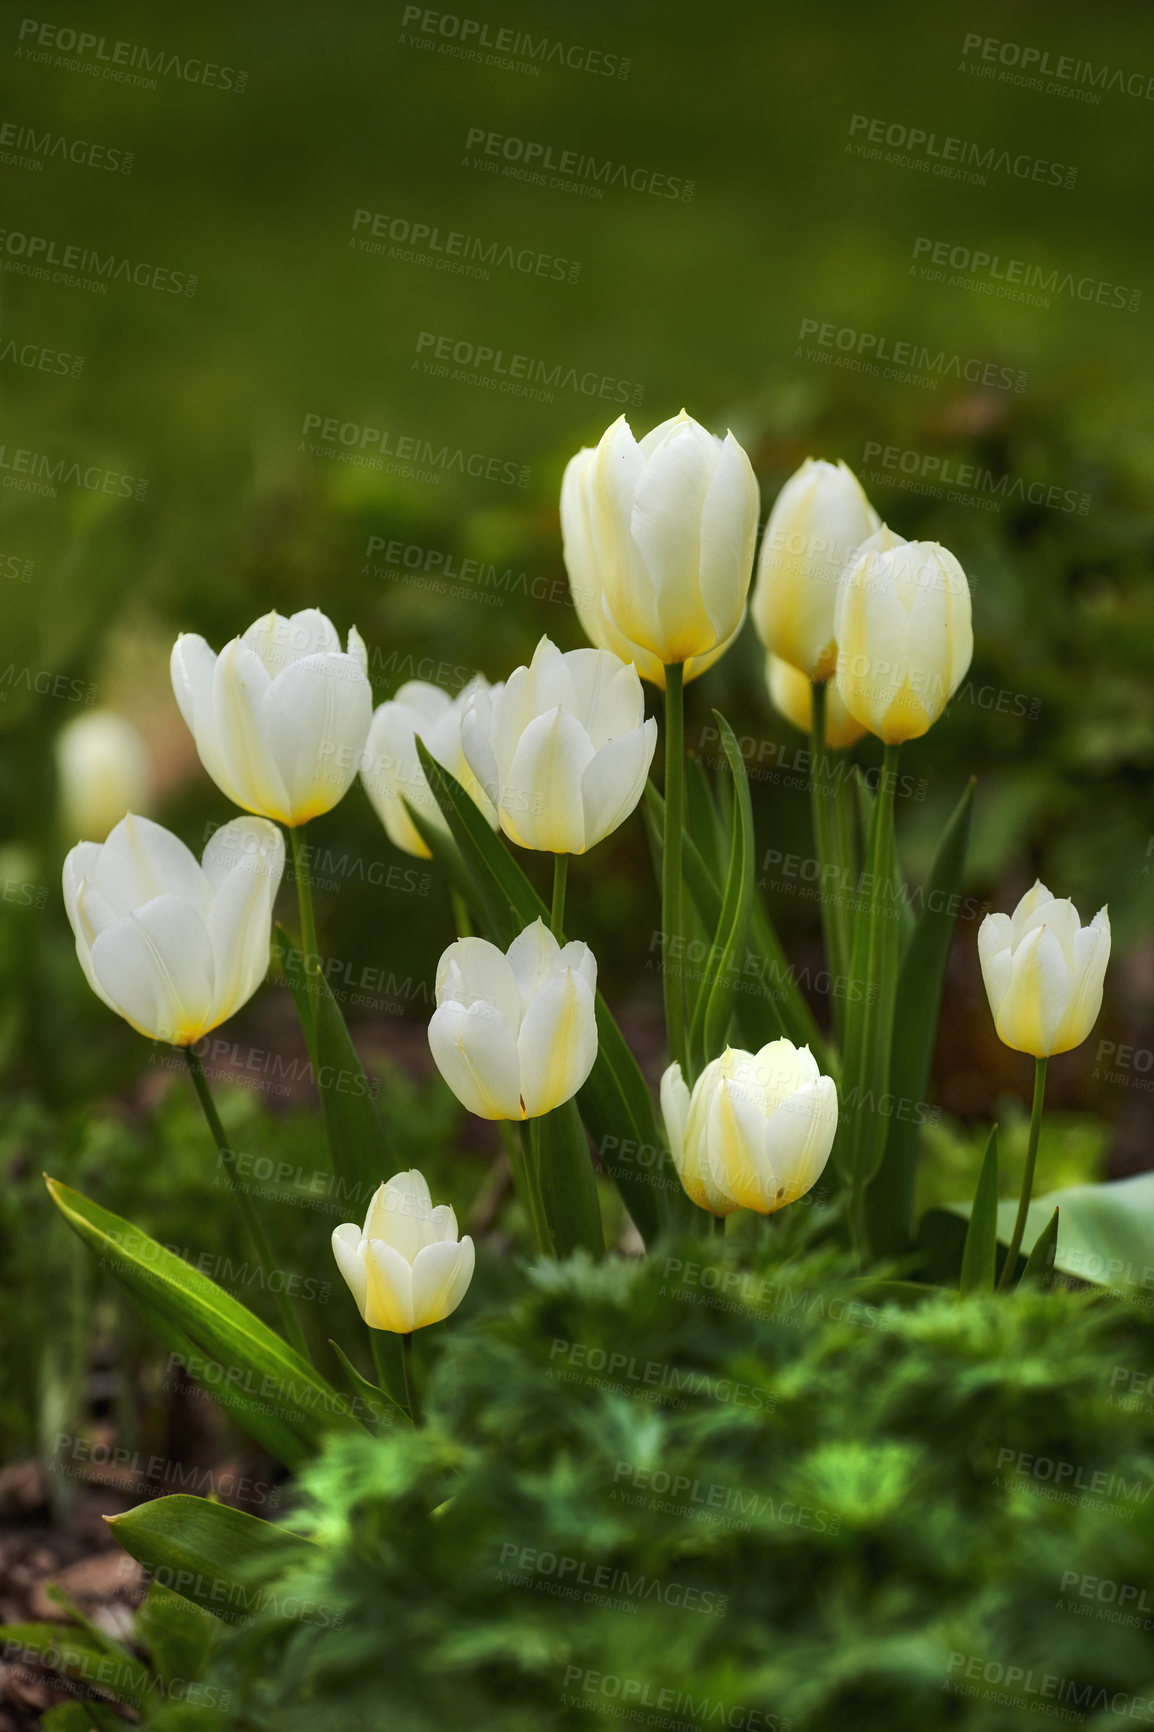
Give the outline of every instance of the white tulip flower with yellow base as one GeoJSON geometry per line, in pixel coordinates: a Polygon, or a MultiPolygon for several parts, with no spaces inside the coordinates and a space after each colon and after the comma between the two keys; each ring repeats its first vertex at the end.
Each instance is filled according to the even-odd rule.
{"type": "MultiPolygon", "coordinates": [[[[585,447],[570,460],[563,475],[560,505],[563,553],[575,609],[585,633],[597,648],[608,650],[626,662],[633,662],[642,678],[663,691],[666,685],[666,665],[654,651],[629,640],[618,626],[609,609],[601,576],[602,568],[594,552],[591,513],[596,448],[585,447]]],[[[745,617],[742,613],[732,633],[705,654],[689,658],[684,665],[684,679],[687,684],[711,667],[731,645],[745,617]]]]}
{"type": "Polygon", "coordinates": [[[171,678],[176,699],[208,774],[228,799],[244,809],[295,828],[337,806],[356,775],[372,717],[372,697],[365,646],[354,626],[344,651],[332,622],[317,609],[307,609],[285,618],[274,611],[262,616],[217,655],[199,634],[181,634],[171,653],[171,678]]]}
{"type": "Polygon", "coordinates": [[[934,542],[902,542],[886,547],[881,534],[861,548],[842,577],[835,616],[837,690],[848,713],[889,746],[922,736],[940,716],[968,670],[973,652],[971,597],[965,574],[956,557],[934,542]]]}
{"type": "Polygon", "coordinates": [[[107,710],[94,710],[67,723],[56,736],[55,756],[59,793],[61,824],[66,834],[100,842],[129,811],[140,813],[149,804],[154,780],[147,745],[139,729],[123,716],[107,710]]]}
{"type": "MultiPolygon", "coordinates": [[[[781,715],[804,733],[810,734],[813,723],[813,705],[814,685],[809,676],[769,652],[766,658],[766,681],[771,702],[781,715]]],[[[867,729],[847,712],[834,683],[827,685],[827,697],[824,722],[825,744],[836,750],[846,749],[865,735],[867,729]]]]}
{"type": "Polygon", "coordinates": [[[332,1252],[367,1327],[404,1336],[442,1320],[456,1310],[470,1285],[476,1256],[471,1236],[460,1238],[454,1209],[446,1204],[433,1206],[428,1185],[421,1173],[414,1169],[394,1176],[379,1187],[370,1203],[362,1228],[348,1222],[336,1228],[332,1236],[332,1252]]]}
{"type": "Polygon", "coordinates": [[[754,626],[767,649],[814,680],[826,680],[833,674],[837,657],[835,610],[840,579],[854,552],[881,524],[856,476],[846,464],[808,458],[781,488],[762,537],[751,607],[754,626]]]}
{"type": "Polygon", "coordinates": [[[1099,1014],[1112,937],[1106,907],[1084,928],[1070,899],[1056,900],[1039,880],[1010,914],[990,913],[979,928],[978,945],[983,978],[998,1037],[1005,1045],[1040,1059],[1070,1051],[1086,1040],[1099,1014]]]}
{"type": "Polygon", "coordinates": [[[608,651],[590,648],[563,653],[546,637],[540,639],[529,666],[519,667],[503,685],[475,690],[462,713],[461,738],[465,760],[496,811],[505,834],[521,846],[561,854],[583,854],[620,825],[641,799],[657,740],[657,721],[644,718],[644,693],[636,668],[608,651]]]}
{"type": "Polygon", "coordinates": [[[743,621],[751,576],[759,506],[757,482],[747,455],[732,433],[715,437],[683,410],[636,441],[623,415],[605,432],[592,457],[573,477],[587,504],[587,525],[573,542],[582,587],[593,569],[610,619],[624,638],[663,664],[683,664],[717,652],[732,640],[743,621]]]}
{"type": "Polygon", "coordinates": [[[767,1044],[757,1054],[730,1048],[706,1067],[690,1091],[677,1061],[668,1067],[661,1081],[661,1105],[673,1163],[692,1202],[719,1217],[742,1208],[769,1215],[808,1192],[826,1167],[839,1120],[837,1094],[833,1079],[822,1075],[808,1047],[798,1048],[785,1038],[767,1044]]]}
{"type": "Polygon", "coordinates": [[[598,1045],[595,1011],[597,964],[589,946],[573,940],[562,947],[540,919],[517,935],[506,953],[484,939],[466,936],[448,947],[439,961],[436,978],[436,1008],[427,1030],[432,1056],[444,1080],[466,1109],[483,1119],[521,1121],[542,1116],[570,1100],[585,1083],[596,1060],[598,1045]]]}
{"type": "Polygon", "coordinates": [[[285,864],[282,832],[264,819],[238,818],[218,829],[207,844],[201,864],[178,838],[151,820],[129,814],[118,823],[104,843],[81,842],[68,853],[63,872],[64,899],[81,966],[94,993],[141,1034],[180,1047],[189,1047],[241,1008],[261,985],[268,970],[273,905],[285,864]]]}
{"type": "Polygon", "coordinates": [[[375,710],[363,756],[361,778],[370,800],[393,845],[412,855],[428,859],[430,852],[406,808],[411,807],[432,826],[448,836],[449,830],[419,761],[415,743],[419,737],[432,757],[460,783],[494,829],[498,823],[495,809],[468,764],[461,745],[461,721],[475,693],[489,689],[486,681],[478,675],[455,698],[431,683],[415,680],[404,683],[393,698],[375,710]]]}

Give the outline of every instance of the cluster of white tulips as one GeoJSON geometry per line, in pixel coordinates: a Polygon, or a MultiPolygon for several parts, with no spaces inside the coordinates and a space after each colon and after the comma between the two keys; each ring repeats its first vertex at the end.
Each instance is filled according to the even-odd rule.
{"type": "MultiPolygon", "coordinates": [[[[170,657],[173,691],[205,769],[226,799],[245,813],[215,832],[200,862],[161,825],[124,809],[105,840],[79,841],[64,864],[64,897],[82,968],[94,992],[141,1033],[184,1049],[203,1094],[195,1043],[249,1001],[267,974],[273,906],[285,865],[284,825],[296,856],[304,966],[316,966],[316,933],[299,833],[344,798],[357,774],[392,843],[425,858],[450,839],[450,824],[419,756],[443,770],[485,821],[516,847],[554,855],[551,919],[530,921],[505,948],[465,930],[440,958],[428,1038],[435,1066],[465,1109],[481,1118],[538,1128],[520,1172],[541,1249],[549,1247],[545,1132],[586,1087],[598,1058],[597,963],[588,945],[564,936],[566,868],[619,828],[642,801],[658,741],[658,720],[646,717],[643,679],[662,691],[666,723],[661,876],[667,955],[686,928],[683,690],[737,639],[748,609],[765,650],[768,695],[787,720],[813,733],[817,761],[871,733],[884,743],[887,764],[941,716],[971,662],[970,588],[957,558],[936,543],[907,542],[885,527],[847,466],[809,459],[780,491],[763,535],[753,582],[760,493],[747,455],[732,434],[716,438],[683,412],[636,441],[623,417],[567,465],[561,491],[562,543],[578,617],[593,646],[564,652],[542,637],[529,663],[494,685],[479,675],[458,695],[412,680],[374,712],[364,643],[354,626],[345,641],[321,611],[263,615],[218,654],[198,635],[180,635],[170,657]]],[[[714,1216],[781,1210],[815,1185],[839,1137],[838,1088],[807,1047],[781,1037],[750,1053],[719,1040],[711,1053],[694,1045],[688,984],[671,962],[663,981],[670,1053],[659,1093],[671,1159],[691,1202],[714,1216]]],[[[1105,910],[1084,930],[1071,906],[1036,885],[1012,916],[991,915],[980,930],[981,963],[999,1038],[1043,1061],[1083,1041],[1098,1012],[1110,940],[1105,910]]],[[[433,1206],[423,1176],[409,1170],[381,1185],[363,1224],[338,1227],[332,1248],[366,1325],[405,1336],[455,1310],[473,1275],[473,1248],[448,1205],[433,1206]]],[[[103,717],[104,734],[62,742],[61,766],[77,824],[107,828],[99,813],[142,779],[124,736],[103,717]]],[[[840,965],[884,982],[893,928],[873,891],[851,924],[826,931],[840,965]]],[[[844,1034],[841,1085],[884,1081],[890,1059],[884,994],[844,1034]]],[[[874,1161],[874,1131],[859,1114],[844,1126],[844,1173],[859,1207],[874,1161]]],[[[878,794],[867,860],[875,886],[893,880],[892,800],[878,794]]],[[[821,800],[814,799],[819,851],[833,847],[821,800]]]]}

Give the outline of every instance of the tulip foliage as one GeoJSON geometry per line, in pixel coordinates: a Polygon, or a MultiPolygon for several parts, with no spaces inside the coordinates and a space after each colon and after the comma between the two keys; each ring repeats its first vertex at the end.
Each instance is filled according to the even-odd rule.
{"type": "MultiPolygon", "coordinates": [[[[328,1432],[421,1423],[417,1333],[451,1327],[474,1276],[475,1247],[386,1121],[322,967],[302,830],[347,795],[357,775],[391,842],[444,874],[459,930],[440,956],[427,1042],[437,1071],[467,1113],[495,1125],[536,1255],[604,1257],[603,1187],[614,1185],[646,1249],[693,1231],[744,1234],[808,1196],[820,1232],[855,1248],[867,1279],[880,1259],[899,1257],[929,1291],[912,1212],[918,1145],[913,1104],[924,1102],[970,822],[972,785],[960,791],[914,919],[894,824],[899,755],[942,719],[973,654],[970,589],[958,559],[938,544],[907,542],[882,523],[847,466],[810,461],[780,490],[754,567],[759,488],[734,435],[719,439],[682,412],[637,441],[623,418],[568,464],[561,491],[561,537],[586,646],[563,651],[544,636],[527,664],[453,694],[412,681],[373,713],[364,642],[315,611],[262,617],[216,655],[200,637],[181,635],[170,662],[175,699],[219,794],[246,812],[215,832],[200,862],[163,826],[127,812],[105,836],[79,839],[64,867],[64,900],[91,989],[138,1032],[182,1051],[224,1167],[232,1160],[197,1045],[261,989],[272,947],[293,995],[318,1086],[333,1173],[363,1207],[332,1235],[333,1256],[366,1330],[318,1367],[290,1303],[282,1304],[282,1339],[231,1298],[137,1232],[138,1253],[109,1265],[170,1346],[210,1351],[228,1372],[307,1390],[307,1425],[293,1427],[276,1401],[253,1430],[292,1467],[328,1432]],[[821,881],[854,887],[822,909],[830,972],[842,983],[832,1027],[822,1031],[795,981],[755,878],[758,822],[737,737],[718,714],[722,759],[713,781],[684,748],[685,688],[736,640],[748,610],[764,647],[768,700],[811,739],[814,834],[821,881]],[[659,1091],[652,1088],[599,989],[596,951],[567,921],[567,874],[623,824],[643,821],[656,865],[667,1047],[659,1091]],[[285,827],[295,862],[300,936],[272,923],[285,857],[285,827]],[[883,751],[875,790],[842,757],[873,736],[883,751]],[[646,711],[645,682],[658,691],[665,718],[660,788],[651,773],[662,729],[646,711]],[[540,855],[552,856],[551,892],[539,894],[540,855]]],[[[990,915],[979,934],[980,959],[999,1038],[1037,1061],[1027,1178],[1007,1250],[1001,1252],[993,1139],[953,1279],[967,1291],[1016,1283],[1041,1135],[1045,1063],[1085,1039],[1098,1013],[1111,936],[1105,910],[1088,926],[1038,884],[1011,915],[990,915]]],[[[97,1249],[134,1229],[59,1186],[52,1195],[72,1227],[97,1249]]],[[[271,1270],[277,1251],[255,1200],[239,1185],[235,1201],[257,1257],[271,1270]]],[[[1053,1225],[1037,1238],[1025,1274],[1045,1273],[1058,1243],[1053,1225]]],[[[387,931],[365,940],[387,954],[387,931]]]]}

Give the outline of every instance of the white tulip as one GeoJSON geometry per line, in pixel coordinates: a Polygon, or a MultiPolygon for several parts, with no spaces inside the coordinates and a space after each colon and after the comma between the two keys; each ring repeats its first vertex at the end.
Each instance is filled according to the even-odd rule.
{"type": "Polygon", "coordinates": [[[856,477],[844,462],[807,459],[782,488],[770,514],[762,540],[751,607],[755,628],[766,648],[813,679],[825,681],[832,675],[836,661],[835,607],[841,575],[860,544],[878,528],[880,520],[856,477]]]}
{"type": "Polygon", "coordinates": [[[236,819],[217,830],[206,846],[201,865],[177,836],[150,820],[129,814],[115,826],[105,843],[81,842],[69,852],[63,868],[63,892],[81,966],[95,994],[143,1035],[178,1046],[190,1046],[241,1008],[262,984],[268,969],[273,905],[284,867],[284,838],[276,826],[261,819],[236,819]]]}
{"type": "Polygon", "coordinates": [[[978,944],[982,974],[999,1039],[1009,1047],[1042,1058],[1069,1051],[1086,1040],[1099,1014],[1112,937],[1106,907],[1084,928],[1070,899],[1056,900],[1038,880],[1010,915],[995,912],[986,916],[979,931],[978,944]]]}
{"type": "Polygon", "coordinates": [[[838,1122],[837,1092],[832,1079],[822,1076],[808,1047],[796,1048],[784,1037],[766,1045],[756,1054],[727,1047],[722,1056],[708,1064],[690,1092],[676,1061],[665,1071],[661,1084],[661,1105],[673,1162],[688,1195],[696,1205],[722,1217],[741,1207],[765,1214],[773,1213],[809,1191],[827,1164],[838,1122]]]}
{"type": "Polygon", "coordinates": [[[340,1271],[351,1291],[363,1320],[369,1327],[405,1335],[446,1318],[458,1307],[471,1282],[476,1257],[471,1237],[458,1238],[458,1224],[452,1207],[444,1204],[433,1207],[427,1181],[414,1169],[394,1176],[378,1188],[368,1208],[363,1229],[349,1222],[334,1229],[331,1245],[340,1271]]]}
{"type": "Polygon", "coordinates": [[[562,948],[540,919],[522,931],[505,952],[486,940],[469,936],[454,943],[442,954],[436,976],[437,1007],[428,1026],[429,1047],[440,1073],[460,1102],[478,1117],[491,1120],[521,1120],[540,1116],[569,1100],[585,1083],[596,1059],[598,1043],[595,1015],[597,962],[586,944],[571,941],[562,948]]]}
{"type": "Polygon", "coordinates": [[[419,761],[415,743],[418,736],[432,757],[456,778],[494,829],[497,825],[496,811],[468,764],[461,746],[461,721],[474,693],[489,687],[479,675],[454,698],[436,686],[419,680],[409,681],[374,712],[362,761],[361,776],[368,796],[394,845],[410,854],[428,859],[430,853],[406,808],[410,805],[431,825],[448,835],[448,828],[419,761]]]}
{"type": "Polygon", "coordinates": [[[174,693],[208,775],[234,804],[294,828],[331,809],[341,800],[356,774],[373,713],[365,647],[355,626],[349,632],[347,652],[342,651],[337,631],[322,612],[308,608],[285,619],[274,611],[261,617],[217,656],[199,634],[181,634],[172,650],[171,671],[174,693]]]}
{"type": "MultiPolygon", "coordinates": [[[[766,654],[766,677],[769,696],[775,708],[796,727],[808,735],[812,727],[813,683],[808,676],[771,653],[766,654]]],[[[834,681],[826,685],[825,744],[832,749],[845,749],[862,737],[867,729],[848,714],[834,681]]]]}
{"type": "Polygon", "coordinates": [[[759,506],[757,482],[746,454],[731,432],[723,440],[710,434],[683,410],[636,441],[623,415],[605,432],[586,471],[577,473],[587,504],[590,554],[577,550],[579,583],[584,591],[589,568],[599,573],[602,606],[622,636],[664,664],[682,663],[710,655],[731,641],[742,624],[751,575],[759,506]]]}
{"type": "MultiPolygon", "coordinates": [[[[665,663],[652,651],[630,641],[619,628],[609,610],[593,546],[591,514],[596,448],[585,447],[569,461],[563,476],[560,505],[563,552],[575,608],[585,633],[597,648],[608,650],[624,661],[632,661],[642,678],[664,691],[666,680],[665,663]]],[[[692,657],[683,665],[686,684],[710,668],[730,646],[742,624],[743,614],[732,634],[704,655],[692,657]]]]}
{"type": "Polygon", "coordinates": [[[970,588],[957,558],[936,543],[903,541],[888,547],[877,537],[865,545],[845,572],[839,591],[835,623],[837,646],[837,688],[848,712],[887,744],[897,744],[923,735],[940,715],[969,668],[973,650],[970,588]]]}
{"type": "Polygon", "coordinates": [[[475,691],[464,712],[460,736],[466,760],[498,815],[503,831],[521,846],[558,853],[582,854],[620,825],[640,800],[656,746],[657,723],[644,718],[644,695],[637,669],[608,651],[589,648],[563,654],[543,636],[528,667],[519,667],[505,684],[475,691]]]}
{"type": "Polygon", "coordinates": [[[154,779],[147,747],[141,732],[125,718],[110,711],[94,710],[67,723],[56,736],[55,751],[61,822],[66,834],[102,842],[112,828],[129,811],[142,811],[149,803],[154,779]]]}

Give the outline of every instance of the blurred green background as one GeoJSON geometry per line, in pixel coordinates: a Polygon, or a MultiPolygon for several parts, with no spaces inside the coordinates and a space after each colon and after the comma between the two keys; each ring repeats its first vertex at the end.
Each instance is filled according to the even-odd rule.
{"type": "MultiPolygon", "coordinates": [[[[637,434],[681,408],[744,442],[761,480],[763,521],[781,484],[806,455],[847,459],[895,530],[948,545],[973,580],[976,651],[969,681],[945,718],[904,756],[919,795],[901,803],[899,836],[915,880],[968,774],[979,777],[969,888],[975,906],[1010,907],[1038,873],[1087,918],[1107,900],[1116,937],[1103,1018],[1087,1046],[1051,1069],[1051,1100],[1069,1130],[1043,1180],[1150,1165],[1154,874],[1154,592],[1149,100],[1141,93],[1154,73],[1154,16],[1120,5],[964,9],[590,4],[414,14],[393,0],[379,8],[291,4],[169,12],[132,4],[0,26],[6,192],[0,280],[0,373],[4,410],[0,559],[1,1061],[14,1290],[42,1315],[64,1231],[41,1222],[40,1166],[102,1182],[110,1205],[130,1208],[143,1161],[158,1217],[180,1209],[182,1154],[156,1118],[167,1080],[142,1042],[91,998],[76,965],[57,887],[67,835],[53,787],[52,742],[88,688],[145,730],[158,784],[151,812],[195,847],[231,812],[198,763],[168,688],[167,653],[178,630],[200,630],[217,647],[263,611],[317,605],[366,637],[378,702],[416,672],[458,685],[473,668],[502,678],[546,631],[567,649],[582,639],[564,596],[557,499],[563,465],[624,407],[637,434]],[[694,184],[688,202],[609,184],[600,200],[480,170],[470,133],[495,134],[694,184]],[[1058,291],[1045,308],[922,277],[920,238],[1127,289],[1125,308],[1058,291]],[[978,185],[859,155],[860,118],[1076,170],[1072,188],[992,168],[978,185]],[[567,263],[563,281],[494,263],[486,279],[361,249],[357,211],[567,263]],[[420,480],[315,454],[314,417],[497,462],[493,481],[445,467],[420,480]],[[194,296],[110,281],[106,294],[24,274],[30,236],[196,277],[194,296]],[[440,339],[530,357],[561,378],[546,402],[424,368],[440,339]],[[614,58],[621,78],[547,59],[532,72],[456,59],[463,20],[614,58]],[[1108,70],[1096,103],[980,75],[986,39],[1108,70]],[[868,443],[1009,478],[999,511],[918,490],[865,454],[868,443]],[[20,451],[148,481],[143,499],[60,484],[55,498],[19,490],[20,451]],[[864,336],[958,359],[933,388],[836,364],[864,336]],[[100,50],[60,51],[81,30],[165,57],[153,89],[104,78],[100,50]],[[493,588],[451,577],[440,590],[417,583],[386,543],[493,567],[493,588]],[[134,155],[129,175],[35,151],[21,129],[134,155]],[[1083,501],[1085,512],[1028,502],[1030,484],[1083,501]],[[206,85],[204,64],[229,68],[231,89],[206,85]]],[[[452,922],[441,884],[409,877],[357,786],[310,838],[337,863],[320,905],[323,949],[394,984],[350,1018],[371,1054],[422,1075],[429,981],[452,922]]],[[[651,1069],[659,1056],[659,979],[646,967],[657,907],[638,818],[571,874],[572,927],[595,945],[607,989],[651,1069]]],[[[974,917],[960,922],[939,1043],[935,1099],[954,1129],[934,1141],[946,1193],[971,1186],[977,1120],[1014,1116],[1029,1065],[996,1045],[980,985],[974,917]]],[[[803,740],[769,710],[758,641],[751,631],[690,694],[691,745],[722,708],[749,749],[761,848],[809,854],[808,799],[793,762],[803,740]]],[[[286,995],[269,990],[229,1027],[241,1050],[297,1051],[286,995]]],[[[817,908],[782,877],[769,899],[798,969],[819,968],[817,908]]]]}

